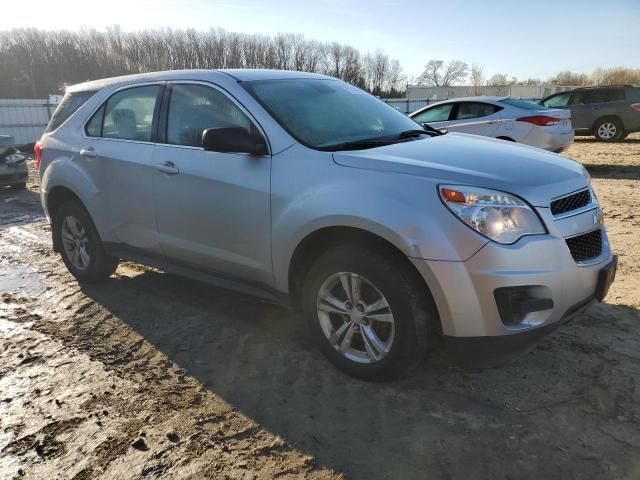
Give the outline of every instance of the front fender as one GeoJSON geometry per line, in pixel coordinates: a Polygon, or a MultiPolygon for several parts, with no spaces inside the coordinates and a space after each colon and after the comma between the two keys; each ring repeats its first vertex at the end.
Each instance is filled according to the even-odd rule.
{"type": "Polygon", "coordinates": [[[323,159],[317,161],[294,155],[298,158],[274,157],[272,184],[272,252],[275,287],[287,293],[290,262],[297,246],[310,234],[326,227],[348,227],[357,228],[383,238],[409,257],[434,260],[463,261],[479,250],[488,241],[471,231],[453,216],[439,200],[435,183],[429,179],[410,175],[345,167],[323,159]]]}

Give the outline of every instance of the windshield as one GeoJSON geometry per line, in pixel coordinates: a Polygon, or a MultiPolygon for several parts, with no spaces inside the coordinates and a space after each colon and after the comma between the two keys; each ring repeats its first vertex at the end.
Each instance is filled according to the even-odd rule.
{"type": "Polygon", "coordinates": [[[327,150],[352,142],[396,136],[406,131],[420,129],[421,126],[390,106],[361,90],[342,81],[327,79],[286,79],[245,82],[242,85],[267,108],[277,121],[302,143],[313,148],[327,150]]]}

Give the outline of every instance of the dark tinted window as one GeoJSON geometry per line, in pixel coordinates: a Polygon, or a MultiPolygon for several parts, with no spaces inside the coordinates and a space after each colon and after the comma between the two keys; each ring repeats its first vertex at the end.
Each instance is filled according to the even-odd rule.
{"type": "Polygon", "coordinates": [[[166,143],[191,146],[201,146],[203,130],[210,128],[241,127],[250,130],[251,122],[244,114],[232,101],[219,91],[207,86],[195,84],[191,85],[173,85],[169,102],[166,138],[166,143]]]}
{"type": "Polygon", "coordinates": [[[627,96],[628,96],[630,100],[637,101],[635,102],[640,101],[640,88],[628,88],[627,91],[627,96]]]}
{"type": "Polygon", "coordinates": [[[569,93],[564,93],[553,96],[544,101],[543,100],[543,105],[550,108],[557,107],[562,107],[567,106],[571,95],[570,91],[569,93]]]}
{"type": "Polygon", "coordinates": [[[576,93],[573,104],[587,104],[618,101],[625,99],[624,90],[621,88],[603,88],[601,89],[596,89],[584,90],[576,93]]]}
{"type": "Polygon", "coordinates": [[[449,103],[451,104],[446,104],[432,107],[419,113],[412,117],[413,120],[420,123],[425,123],[446,121],[448,120],[454,105],[453,103],[449,103]]]}
{"type": "Polygon", "coordinates": [[[459,102],[457,106],[455,117],[457,120],[482,117],[490,115],[501,109],[501,108],[490,104],[479,102],[459,102]]]}
{"type": "MultiPolygon", "coordinates": [[[[156,102],[160,87],[154,85],[130,88],[116,93],[109,98],[105,107],[101,136],[105,138],[144,141],[151,141],[153,119],[156,102]]],[[[89,123],[95,131],[94,119],[100,112],[99,110],[89,123]]]]}
{"type": "Polygon", "coordinates": [[[83,105],[90,98],[95,94],[95,91],[80,91],[82,92],[66,93],[61,102],[56,109],[47,126],[45,133],[47,133],[55,130],[83,105]]]}

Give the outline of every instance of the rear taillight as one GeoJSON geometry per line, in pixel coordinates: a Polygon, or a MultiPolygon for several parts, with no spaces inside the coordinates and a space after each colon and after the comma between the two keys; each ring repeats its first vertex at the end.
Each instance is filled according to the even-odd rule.
{"type": "Polygon", "coordinates": [[[545,116],[542,115],[538,116],[530,116],[522,117],[515,120],[518,121],[530,123],[540,126],[551,126],[558,125],[561,119],[553,117],[545,116]]]}
{"type": "Polygon", "coordinates": [[[36,157],[35,160],[35,165],[36,169],[39,169],[40,167],[41,162],[42,158],[42,154],[44,149],[42,142],[38,141],[34,146],[34,152],[36,157]]]}
{"type": "Polygon", "coordinates": [[[635,104],[631,104],[631,107],[636,110],[639,111],[640,111],[640,103],[633,103],[635,104]]]}

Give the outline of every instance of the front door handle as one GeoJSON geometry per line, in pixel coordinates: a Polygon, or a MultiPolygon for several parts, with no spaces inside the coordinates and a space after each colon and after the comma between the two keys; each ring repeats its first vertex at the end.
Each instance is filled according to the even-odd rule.
{"type": "Polygon", "coordinates": [[[592,107],[592,110],[596,111],[594,110],[599,110],[599,107],[592,107]]]}
{"type": "Polygon", "coordinates": [[[88,147],[80,150],[79,153],[81,156],[88,157],[97,157],[97,153],[95,151],[93,147],[88,147]]]}
{"type": "Polygon", "coordinates": [[[165,162],[158,164],[154,165],[156,169],[160,171],[169,175],[175,175],[179,173],[180,172],[173,162],[169,161],[165,161],[165,162]]]}

